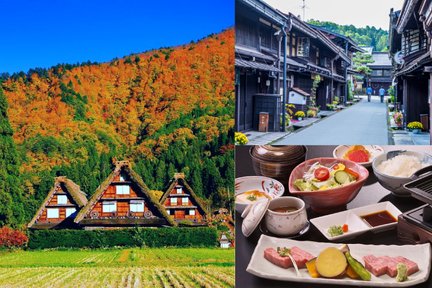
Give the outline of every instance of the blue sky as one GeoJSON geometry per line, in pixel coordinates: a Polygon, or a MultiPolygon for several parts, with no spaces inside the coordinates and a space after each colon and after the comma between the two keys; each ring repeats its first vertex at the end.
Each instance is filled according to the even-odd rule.
{"type": "Polygon", "coordinates": [[[115,58],[156,48],[184,44],[204,37],[211,33],[219,32],[226,28],[234,26],[234,0],[161,0],[157,1],[145,0],[50,0],[23,0],[19,1],[11,0],[0,0],[0,72],[7,72],[12,73],[22,71],[27,72],[29,68],[42,67],[50,67],[59,63],[74,63],[88,61],[104,62],[115,58]]]}

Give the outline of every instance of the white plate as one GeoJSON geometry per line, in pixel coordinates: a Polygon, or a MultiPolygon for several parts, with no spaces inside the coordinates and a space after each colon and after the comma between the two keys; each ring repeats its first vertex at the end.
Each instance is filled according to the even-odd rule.
{"type": "Polygon", "coordinates": [[[363,256],[369,255],[382,256],[392,256],[390,257],[402,256],[417,263],[419,271],[409,276],[407,281],[403,282],[396,282],[395,278],[392,278],[387,275],[377,277],[372,274],[371,281],[354,280],[346,277],[341,279],[311,278],[306,269],[300,269],[300,277],[296,276],[294,268],[284,269],[273,264],[264,258],[264,249],[271,247],[289,247],[296,246],[316,256],[324,249],[328,247],[339,247],[341,244],[315,242],[311,241],[300,241],[270,237],[263,234],[257,244],[246,271],[256,276],[269,279],[295,282],[361,286],[388,287],[405,287],[424,282],[428,279],[430,271],[431,259],[431,253],[430,244],[408,245],[376,245],[348,244],[352,256],[364,265],[363,256]]]}
{"type": "MultiPolygon", "coordinates": [[[[268,177],[260,176],[247,176],[243,177],[235,178],[235,196],[241,193],[251,190],[258,190],[266,193],[273,199],[282,196],[284,193],[285,189],[282,183],[274,179],[268,177]]],[[[238,202],[236,199],[236,210],[241,213],[243,212],[245,208],[250,204],[248,203],[238,202]]]]}
{"type": "MultiPolygon", "coordinates": [[[[366,150],[368,150],[371,155],[371,156],[368,162],[357,163],[365,167],[370,167],[375,157],[376,157],[384,153],[384,149],[380,146],[376,145],[361,145],[364,146],[366,150]]],[[[334,158],[343,159],[343,156],[351,146],[347,145],[338,145],[333,151],[333,156],[334,158]]]]}
{"type": "Polygon", "coordinates": [[[320,217],[311,219],[310,221],[329,241],[338,241],[344,239],[350,239],[367,231],[378,232],[392,229],[396,227],[397,222],[372,227],[360,217],[362,216],[385,210],[387,210],[396,220],[402,212],[390,202],[386,201],[357,208],[320,217]],[[327,231],[330,226],[337,225],[341,225],[346,224],[348,225],[348,232],[338,236],[330,236],[327,231]]]}

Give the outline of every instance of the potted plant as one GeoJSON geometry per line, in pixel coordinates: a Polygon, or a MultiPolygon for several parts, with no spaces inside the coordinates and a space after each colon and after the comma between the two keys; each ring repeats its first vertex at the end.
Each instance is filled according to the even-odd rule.
{"type": "Polygon", "coordinates": [[[307,110],[306,114],[308,118],[313,118],[317,117],[317,112],[314,110],[307,110]]]}
{"type": "Polygon", "coordinates": [[[403,123],[403,115],[400,111],[396,111],[393,115],[393,117],[395,124],[399,127],[401,127],[403,123]]]}
{"type": "Polygon", "coordinates": [[[244,145],[248,143],[249,141],[246,135],[240,132],[235,132],[235,145],[244,145]]]}
{"type": "Polygon", "coordinates": [[[293,115],[300,121],[306,116],[304,112],[302,111],[298,111],[293,115]]]}
{"type": "Polygon", "coordinates": [[[413,122],[408,123],[407,128],[413,132],[415,134],[421,133],[420,132],[423,128],[423,127],[422,123],[417,121],[413,121],[413,122]]]}

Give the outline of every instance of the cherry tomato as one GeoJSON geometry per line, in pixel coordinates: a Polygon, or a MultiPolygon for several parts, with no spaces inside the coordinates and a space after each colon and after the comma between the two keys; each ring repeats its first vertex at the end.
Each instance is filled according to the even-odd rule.
{"type": "Polygon", "coordinates": [[[330,173],[328,169],[324,167],[319,167],[314,171],[314,175],[316,179],[320,181],[324,181],[330,178],[330,173]]]}
{"type": "Polygon", "coordinates": [[[349,232],[348,231],[348,225],[346,224],[345,223],[342,227],[342,231],[345,233],[349,232]]]}

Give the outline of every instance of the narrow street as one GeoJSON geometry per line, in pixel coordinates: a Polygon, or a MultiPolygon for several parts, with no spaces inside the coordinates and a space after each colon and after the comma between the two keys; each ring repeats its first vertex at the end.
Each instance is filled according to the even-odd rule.
{"type": "Polygon", "coordinates": [[[288,145],[292,144],[311,145],[319,145],[362,144],[388,145],[388,131],[386,115],[386,103],[380,103],[379,97],[373,96],[371,102],[367,102],[367,97],[361,97],[362,101],[342,111],[320,121],[300,131],[289,135],[271,144],[275,145],[288,145]]]}

